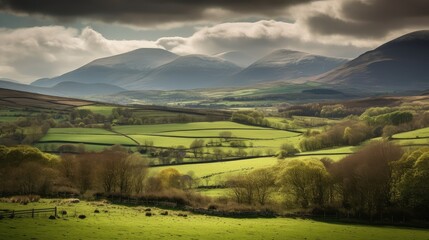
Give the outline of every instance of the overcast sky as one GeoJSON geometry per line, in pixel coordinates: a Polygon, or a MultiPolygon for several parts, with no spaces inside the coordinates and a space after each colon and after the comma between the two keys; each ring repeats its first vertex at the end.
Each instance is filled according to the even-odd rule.
{"type": "Polygon", "coordinates": [[[154,1],[142,0],[41,0],[34,1],[24,0],[0,0],[0,78],[8,78],[26,82],[30,82],[39,78],[56,76],[81,66],[94,59],[124,52],[143,47],[162,48],[180,54],[198,53],[211,55],[227,51],[243,51],[256,57],[260,57],[276,49],[285,48],[336,57],[353,58],[391,39],[416,30],[429,29],[429,0],[249,0],[245,1],[229,0],[158,0],[154,1]]]}

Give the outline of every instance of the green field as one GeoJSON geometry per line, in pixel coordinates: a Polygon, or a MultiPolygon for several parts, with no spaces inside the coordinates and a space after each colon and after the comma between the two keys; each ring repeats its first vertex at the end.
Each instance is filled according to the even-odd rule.
{"type": "Polygon", "coordinates": [[[39,140],[39,144],[46,143],[65,143],[69,142],[74,143],[78,143],[82,142],[92,144],[90,143],[99,144],[112,145],[116,144],[133,145],[137,145],[134,141],[122,135],[117,134],[103,129],[93,128],[52,128],[47,132],[49,133],[39,140]]]}
{"type": "Polygon", "coordinates": [[[92,111],[94,113],[100,114],[106,116],[108,116],[112,114],[112,109],[116,107],[112,106],[107,106],[93,105],[90,105],[86,106],[79,107],[76,109],[84,109],[92,111]]]}
{"type": "Polygon", "coordinates": [[[292,132],[283,131],[267,129],[254,129],[248,128],[250,129],[243,129],[239,130],[233,129],[228,129],[222,130],[224,129],[210,130],[184,130],[180,131],[162,132],[158,134],[168,136],[189,137],[193,137],[197,138],[199,137],[214,138],[218,138],[220,132],[224,131],[228,131],[232,133],[232,138],[256,139],[268,139],[285,138],[294,137],[300,135],[300,134],[292,132]]]}
{"type": "Polygon", "coordinates": [[[180,165],[161,167],[154,167],[150,168],[150,174],[155,174],[160,171],[164,169],[172,167],[176,169],[183,174],[186,174],[190,172],[194,173],[196,177],[202,177],[215,174],[224,176],[229,174],[252,170],[259,168],[263,168],[268,167],[275,165],[278,161],[278,159],[273,157],[264,157],[260,158],[241,160],[222,162],[206,163],[192,164],[180,165]]]}
{"type": "MultiPolygon", "coordinates": [[[[367,240],[378,240],[382,239],[397,240],[428,240],[429,230],[408,228],[367,226],[363,225],[353,225],[284,218],[262,219],[245,219],[223,218],[192,214],[188,212],[174,211],[169,210],[168,216],[159,215],[163,209],[151,208],[155,216],[145,217],[144,207],[129,207],[106,204],[102,206],[89,202],[82,202],[77,204],[63,205],[58,205],[59,210],[66,210],[68,215],[55,220],[49,220],[47,215],[38,215],[33,219],[29,217],[0,220],[0,239],[71,239],[175,239],[255,239],[294,239],[367,240]],[[84,214],[88,217],[83,220],[78,219],[75,215],[84,214]],[[176,215],[180,213],[187,213],[187,218],[176,215]],[[95,208],[99,210],[98,214],[94,213],[95,208]]],[[[41,203],[34,203],[24,206],[18,204],[0,203],[0,209],[26,209],[48,207],[57,205],[49,200],[41,200],[41,203]]]]}
{"type": "Polygon", "coordinates": [[[429,128],[424,128],[416,130],[413,131],[405,132],[393,135],[392,137],[395,138],[425,138],[429,137],[429,128]]]}
{"type": "Polygon", "coordinates": [[[203,130],[216,129],[221,131],[225,131],[233,129],[267,129],[260,127],[254,126],[250,126],[242,124],[232,122],[224,121],[218,121],[216,122],[204,122],[184,123],[168,124],[146,125],[119,126],[114,127],[114,130],[126,134],[143,134],[160,133],[174,131],[197,130],[203,130]]]}

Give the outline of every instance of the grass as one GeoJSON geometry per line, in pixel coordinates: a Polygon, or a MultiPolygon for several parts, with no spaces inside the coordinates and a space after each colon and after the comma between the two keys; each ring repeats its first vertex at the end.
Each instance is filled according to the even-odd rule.
{"type": "Polygon", "coordinates": [[[108,106],[92,105],[88,105],[90,106],[86,106],[78,107],[78,109],[84,109],[89,110],[94,113],[100,114],[106,116],[108,116],[112,114],[112,109],[117,107],[112,106],[108,106]]]}
{"type": "Polygon", "coordinates": [[[49,134],[76,134],[95,135],[101,134],[104,135],[116,135],[115,133],[108,131],[104,129],[96,128],[51,128],[48,133],[49,134]]]}
{"type": "Polygon", "coordinates": [[[17,120],[17,117],[11,116],[0,116],[0,122],[15,122],[13,121],[17,120]]]}
{"type": "MultiPolygon", "coordinates": [[[[169,216],[163,216],[158,213],[164,210],[152,209],[157,215],[146,218],[142,207],[129,207],[113,205],[95,206],[85,201],[78,204],[59,206],[59,210],[65,210],[69,213],[67,217],[55,220],[50,220],[45,216],[39,216],[35,218],[26,218],[4,219],[0,221],[0,239],[68,239],[72,240],[83,239],[204,239],[228,239],[303,239],[358,240],[362,239],[369,240],[387,239],[392,240],[428,240],[429,230],[425,229],[400,228],[396,227],[381,227],[361,225],[353,225],[284,218],[262,219],[245,219],[223,218],[191,214],[189,212],[187,218],[177,216],[178,211],[169,211],[169,216]],[[82,220],[72,216],[76,213],[81,214],[86,214],[87,218],[82,220]],[[93,213],[96,208],[102,212],[98,214],[93,213]],[[108,209],[108,213],[103,212],[108,209]]],[[[31,203],[24,209],[46,207],[54,207],[48,200],[42,200],[42,203],[31,203]]],[[[1,203],[0,207],[9,209],[22,208],[21,205],[1,203]]]]}
{"type": "Polygon", "coordinates": [[[292,132],[283,131],[267,129],[253,129],[249,128],[251,129],[233,130],[223,129],[211,130],[179,131],[175,131],[164,133],[159,134],[167,136],[190,137],[219,137],[219,133],[223,131],[227,131],[231,132],[234,138],[262,139],[286,138],[292,137],[300,135],[300,134],[292,132]]]}
{"type": "Polygon", "coordinates": [[[67,142],[80,143],[82,142],[87,143],[112,144],[110,145],[121,144],[135,145],[137,144],[125,136],[119,135],[112,135],[94,134],[96,135],[90,134],[53,134],[49,133],[38,141],[40,142],[58,142],[58,143],[62,142],[66,143],[67,142]]]}
{"type": "Polygon", "coordinates": [[[196,130],[223,129],[222,130],[226,131],[230,129],[266,129],[261,127],[255,127],[227,121],[219,121],[217,122],[203,122],[185,123],[169,124],[147,125],[138,125],[122,126],[118,126],[114,127],[114,130],[124,134],[149,134],[166,132],[173,131],[196,130]]]}
{"type": "Polygon", "coordinates": [[[260,158],[242,160],[222,162],[206,163],[193,164],[169,166],[163,167],[154,167],[150,168],[150,174],[154,174],[168,168],[173,168],[177,169],[181,174],[187,174],[192,171],[196,177],[202,177],[215,174],[225,176],[229,174],[237,173],[256,169],[261,168],[269,167],[274,165],[279,161],[273,157],[262,157],[260,158]]]}
{"type": "Polygon", "coordinates": [[[215,198],[220,197],[224,197],[228,195],[229,189],[223,188],[213,188],[215,189],[199,188],[201,189],[196,189],[196,193],[197,192],[201,194],[209,197],[213,197],[215,198]]]}
{"type": "Polygon", "coordinates": [[[326,155],[342,153],[350,154],[354,152],[355,152],[358,147],[350,146],[346,146],[344,147],[340,147],[325,149],[314,151],[309,151],[300,153],[297,155],[303,154],[307,155],[308,154],[322,155],[326,155]]]}
{"type": "Polygon", "coordinates": [[[401,133],[393,135],[393,138],[416,138],[429,137],[429,126],[428,128],[424,128],[412,131],[406,132],[401,133]]]}

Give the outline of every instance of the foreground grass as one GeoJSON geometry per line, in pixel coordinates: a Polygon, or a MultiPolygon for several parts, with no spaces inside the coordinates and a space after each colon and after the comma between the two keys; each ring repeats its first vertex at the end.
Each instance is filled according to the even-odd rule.
{"type": "MultiPolygon", "coordinates": [[[[169,216],[161,216],[159,208],[151,210],[157,215],[150,217],[146,217],[142,207],[128,207],[113,205],[96,206],[86,202],[71,205],[60,205],[59,209],[68,211],[68,216],[55,220],[49,220],[46,215],[35,218],[20,218],[0,220],[0,239],[217,239],[327,239],[334,240],[338,239],[345,240],[363,239],[370,240],[374,239],[404,240],[429,240],[429,230],[389,227],[378,227],[318,222],[310,220],[300,220],[283,218],[267,219],[243,219],[223,218],[190,214],[186,218],[177,216],[179,212],[169,211],[169,216]],[[75,212],[79,214],[86,214],[87,218],[83,220],[74,217],[75,212]],[[98,214],[93,213],[95,209],[101,210],[98,214]]],[[[29,204],[25,208],[53,206],[48,200],[43,200],[42,203],[29,204]]],[[[21,207],[16,204],[1,203],[0,208],[14,209],[21,207]]]]}

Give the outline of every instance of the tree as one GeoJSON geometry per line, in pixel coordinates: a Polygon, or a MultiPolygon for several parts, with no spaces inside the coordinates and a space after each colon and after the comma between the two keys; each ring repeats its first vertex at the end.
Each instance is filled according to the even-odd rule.
{"type": "Polygon", "coordinates": [[[253,181],[254,179],[248,174],[240,174],[242,175],[231,176],[226,182],[226,186],[229,188],[237,203],[241,203],[252,204],[254,197],[254,188],[253,181]]]}
{"type": "Polygon", "coordinates": [[[273,192],[275,192],[275,176],[272,171],[272,169],[264,168],[266,169],[259,169],[255,170],[250,173],[250,178],[253,179],[254,189],[254,193],[256,200],[259,204],[264,205],[271,196],[273,192]]]}
{"type": "Polygon", "coordinates": [[[222,148],[214,148],[213,151],[213,156],[215,160],[219,160],[218,161],[223,159],[225,154],[224,155],[224,150],[223,152],[222,148]]]}
{"type": "Polygon", "coordinates": [[[231,137],[232,139],[232,132],[228,131],[223,131],[219,133],[219,136],[222,140],[223,139],[224,142],[228,142],[231,137]]]}
{"type": "Polygon", "coordinates": [[[286,143],[283,143],[280,148],[280,152],[278,154],[278,158],[282,159],[288,156],[292,156],[299,152],[299,150],[294,147],[294,145],[286,143]]]}
{"type": "Polygon", "coordinates": [[[190,145],[191,152],[193,153],[195,159],[196,158],[202,158],[204,154],[204,140],[202,139],[195,139],[190,145]]]}
{"type": "Polygon", "coordinates": [[[400,206],[411,209],[420,216],[425,218],[429,213],[429,184],[428,186],[429,178],[429,148],[420,148],[420,149],[404,154],[400,160],[392,164],[393,168],[393,201],[398,202],[400,206]]]}
{"type": "Polygon", "coordinates": [[[176,163],[182,163],[184,158],[186,157],[186,148],[182,145],[180,145],[176,147],[173,147],[172,157],[173,157],[176,163]]]}
{"type": "Polygon", "coordinates": [[[306,208],[313,204],[323,206],[327,197],[326,193],[328,189],[329,175],[324,166],[318,159],[308,159],[306,160],[293,160],[289,161],[282,166],[281,167],[281,173],[277,181],[283,191],[286,195],[286,197],[290,195],[295,198],[295,202],[299,204],[301,207],[306,208]]]}
{"type": "Polygon", "coordinates": [[[338,162],[333,164],[330,171],[334,179],[334,183],[337,185],[342,198],[342,202],[343,206],[350,209],[355,213],[362,213],[371,216],[381,212],[388,206],[391,193],[392,173],[390,166],[392,162],[399,160],[402,155],[402,151],[400,147],[388,142],[375,142],[366,146],[354,154],[350,155],[338,162]]]}
{"type": "Polygon", "coordinates": [[[159,172],[158,176],[162,184],[162,187],[166,189],[171,188],[175,188],[180,189],[182,184],[181,183],[181,175],[176,169],[172,168],[168,168],[159,172]]]}

